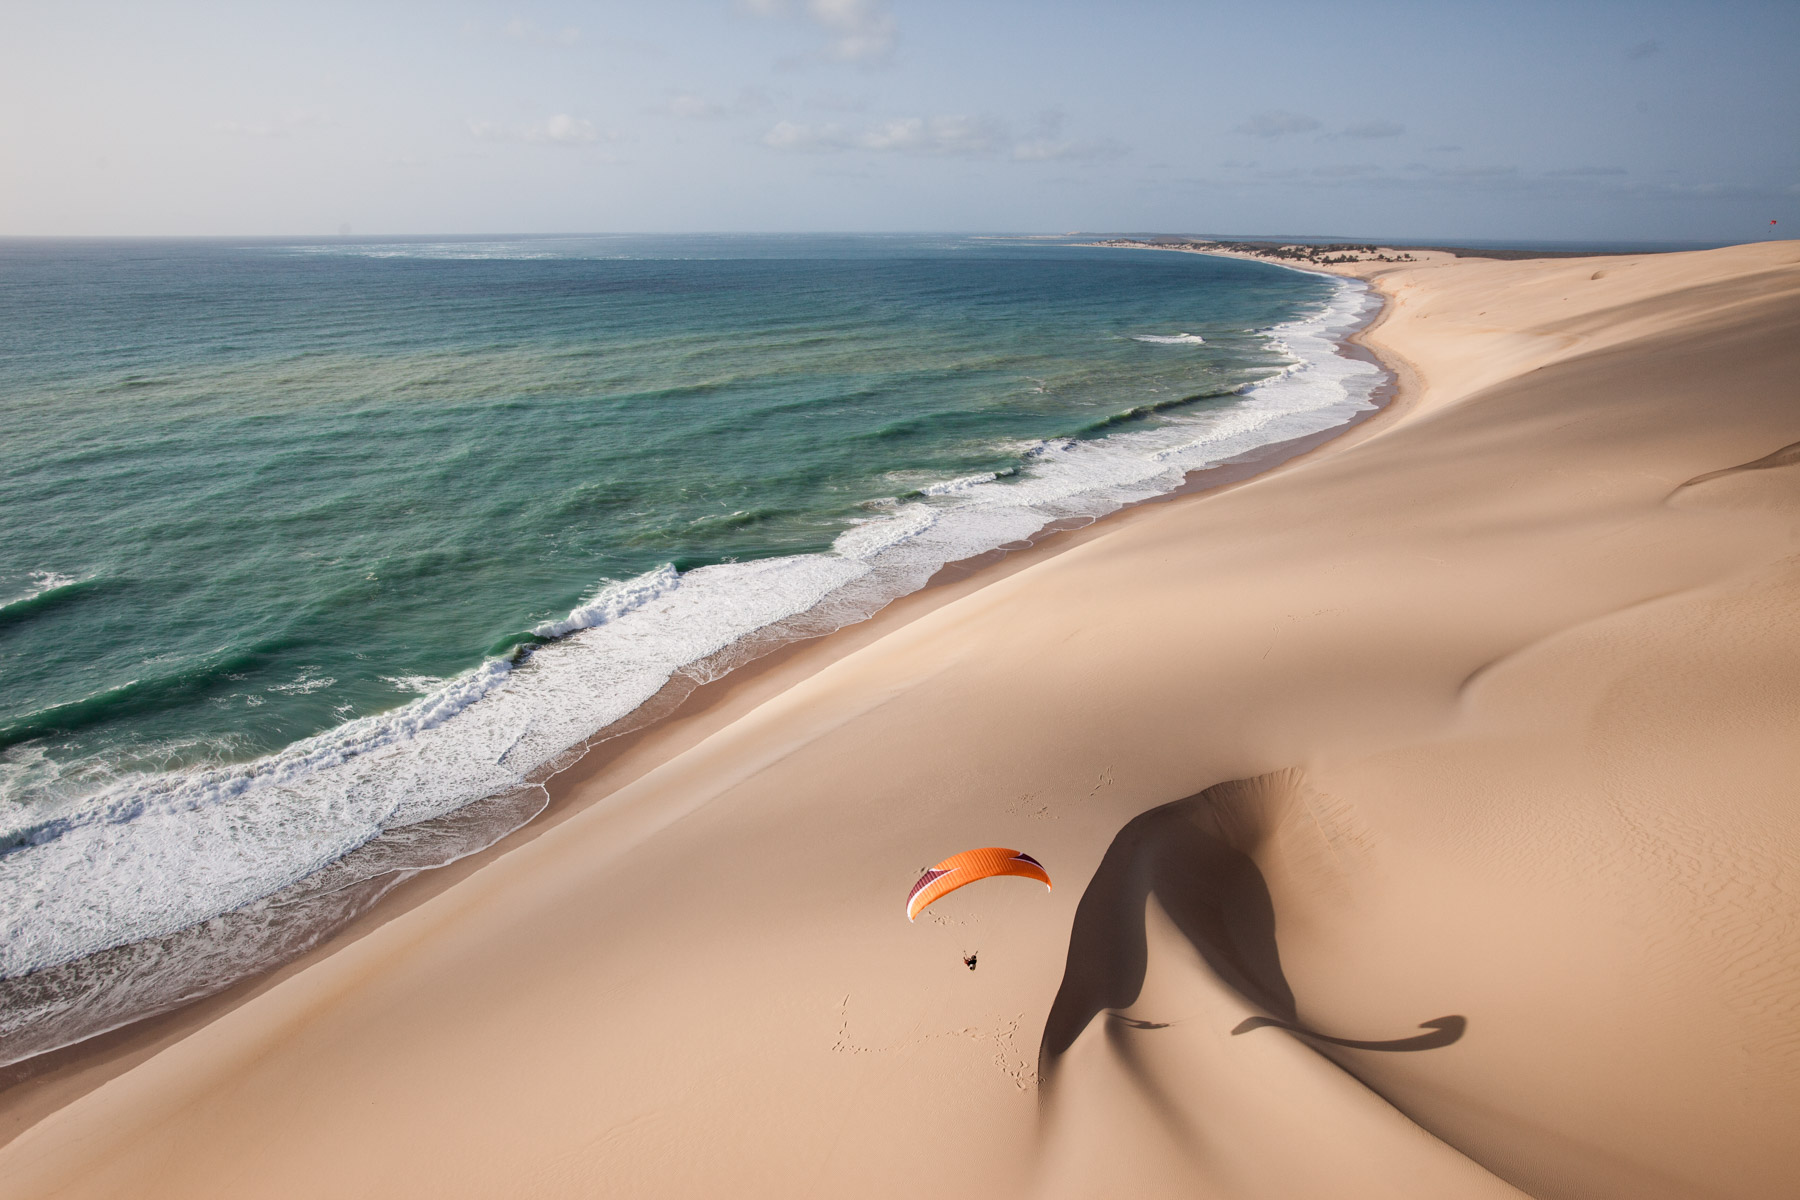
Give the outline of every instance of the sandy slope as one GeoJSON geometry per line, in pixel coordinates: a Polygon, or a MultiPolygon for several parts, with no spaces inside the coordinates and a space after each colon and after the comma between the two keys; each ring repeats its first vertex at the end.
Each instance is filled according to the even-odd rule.
{"type": "Polygon", "coordinates": [[[884,1196],[951,1187],[960,1195],[1283,1197],[1781,1197],[1800,1185],[1800,452],[1800,345],[1800,245],[1778,243],[1644,259],[1431,263],[1383,275],[1397,302],[1372,340],[1414,376],[1412,407],[1357,441],[1226,492],[1137,510],[1100,535],[937,609],[836,661],[548,833],[55,1112],[0,1151],[0,1193],[9,1196],[884,1196]],[[1029,849],[1058,879],[1053,893],[1015,879],[961,890],[908,926],[901,903],[922,865],[984,843],[1029,849]]]}

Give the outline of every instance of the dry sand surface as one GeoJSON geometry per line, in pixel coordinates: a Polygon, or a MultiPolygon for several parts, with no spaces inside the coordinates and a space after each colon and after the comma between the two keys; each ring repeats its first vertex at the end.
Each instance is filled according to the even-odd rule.
{"type": "Polygon", "coordinates": [[[1407,392],[1393,411],[1322,451],[1234,488],[1123,513],[1087,537],[838,653],[621,788],[595,776],[585,809],[52,1111],[0,1150],[5,1197],[885,1197],[948,1189],[963,1197],[1789,1197],[1800,1193],[1800,352],[1800,243],[1651,257],[1362,266],[1394,300],[1368,341],[1400,370],[1407,392]],[[953,893],[909,926],[903,900],[923,865],[982,844],[1023,848],[1047,864],[1057,888],[1001,879],[953,893]]]}

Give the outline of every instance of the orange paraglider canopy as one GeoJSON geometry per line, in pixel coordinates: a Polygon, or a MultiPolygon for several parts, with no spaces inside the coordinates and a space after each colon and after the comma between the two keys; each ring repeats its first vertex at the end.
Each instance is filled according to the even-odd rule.
{"type": "Polygon", "coordinates": [[[1044,883],[1048,890],[1052,883],[1042,864],[1027,854],[1006,848],[988,847],[966,851],[947,858],[925,871],[914,886],[907,899],[907,915],[910,922],[930,904],[958,888],[985,878],[1006,875],[1026,877],[1044,883]]]}

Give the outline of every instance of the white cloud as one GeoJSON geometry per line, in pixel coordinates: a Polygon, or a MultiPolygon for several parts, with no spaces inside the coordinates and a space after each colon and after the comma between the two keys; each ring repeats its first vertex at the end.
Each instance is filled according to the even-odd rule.
{"type": "Polygon", "coordinates": [[[1017,140],[1001,122],[988,117],[952,114],[891,118],[866,127],[852,128],[838,123],[808,124],[782,120],[769,129],[762,140],[770,148],[785,151],[815,153],[856,150],[934,157],[992,157],[1005,155],[1017,161],[1091,161],[1121,157],[1130,148],[1112,138],[1077,140],[1058,137],[1043,131],[1059,129],[1063,122],[1039,120],[1037,135],[1017,140]]]}
{"type": "Polygon", "coordinates": [[[590,144],[602,139],[602,133],[592,121],[560,112],[540,123],[524,125],[508,125],[502,122],[472,119],[467,120],[467,127],[471,136],[481,141],[512,142],[572,147],[590,144]]]}
{"type": "Polygon", "coordinates": [[[987,156],[1000,152],[1008,142],[1003,131],[996,123],[984,118],[959,115],[894,118],[857,132],[837,124],[807,125],[781,120],[763,138],[764,144],[778,150],[814,153],[855,149],[926,156],[987,156]]]}
{"type": "Polygon", "coordinates": [[[804,125],[781,120],[769,130],[762,139],[765,145],[781,151],[812,153],[849,149],[854,143],[852,138],[840,126],[833,124],[821,126],[804,125]]]}
{"type": "Polygon", "coordinates": [[[891,58],[899,37],[898,25],[884,0],[804,0],[797,4],[787,0],[737,0],[737,9],[750,15],[765,18],[787,18],[799,14],[825,30],[828,39],[821,56],[833,61],[878,66],[891,58]]]}
{"type": "Polygon", "coordinates": [[[857,143],[863,147],[877,151],[894,151],[913,154],[963,156],[992,154],[1001,148],[1005,136],[993,122],[980,118],[958,115],[925,118],[913,117],[890,120],[863,133],[857,143]]]}
{"type": "Polygon", "coordinates": [[[848,62],[882,62],[891,56],[898,36],[897,22],[880,0],[809,0],[808,12],[812,19],[830,31],[834,37],[827,51],[831,57],[848,62]]]}
{"type": "Polygon", "coordinates": [[[596,141],[600,134],[592,122],[565,114],[556,114],[549,118],[542,127],[528,131],[527,140],[564,144],[578,144],[596,141]]]}
{"type": "Polygon", "coordinates": [[[1321,128],[1320,122],[1314,118],[1284,110],[1259,113],[1234,128],[1235,132],[1265,138],[1272,138],[1295,133],[1309,132],[1321,128]]]}
{"type": "Polygon", "coordinates": [[[736,99],[729,103],[714,99],[698,92],[675,92],[662,102],[647,107],[642,111],[653,115],[670,116],[691,120],[714,120],[732,117],[752,116],[775,108],[775,99],[765,90],[751,85],[739,89],[736,99]]]}

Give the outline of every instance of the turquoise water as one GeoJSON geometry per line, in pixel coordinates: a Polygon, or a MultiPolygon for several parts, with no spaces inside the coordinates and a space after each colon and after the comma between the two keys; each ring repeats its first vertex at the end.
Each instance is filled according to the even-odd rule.
{"type": "Polygon", "coordinates": [[[1174,486],[1186,469],[1333,424],[1365,405],[1373,369],[1330,357],[1331,334],[1356,320],[1363,298],[1320,276],[1198,256],[968,237],[595,238],[376,242],[0,242],[0,902],[7,938],[0,974],[15,976],[181,929],[290,887],[374,841],[531,783],[566,749],[628,713],[687,664],[718,657],[758,631],[814,632],[865,616],[948,561],[1011,541],[1058,517],[1096,515],[1174,486]]]}

